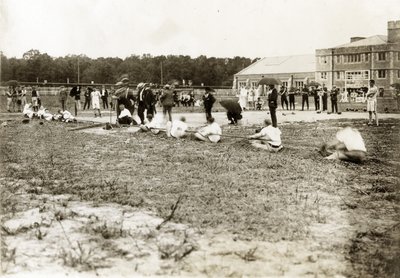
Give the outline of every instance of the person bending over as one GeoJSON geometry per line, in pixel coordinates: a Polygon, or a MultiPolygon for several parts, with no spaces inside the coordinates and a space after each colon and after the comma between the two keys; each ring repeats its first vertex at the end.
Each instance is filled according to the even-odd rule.
{"type": "Polygon", "coordinates": [[[186,119],[183,117],[181,117],[180,120],[176,120],[171,122],[167,122],[166,131],[168,137],[172,137],[171,136],[178,139],[183,137],[186,136],[186,130],[188,129],[188,125],[186,123],[186,119]]]}
{"type": "Polygon", "coordinates": [[[252,146],[260,149],[267,150],[271,152],[276,152],[280,151],[283,147],[281,143],[281,132],[279,128],[271,126],[271,121],[270,121],[266,119],[264,122],[265,123],[265,127],[255,134],[248,137],[250,139],[249,141],[252,146]]]}
{"type": "Polygon", "coordinates": [[[358,130],[354,129],[350,127],[345,127],[337,132],[335,138],[331,141],[322,145],[320,152],[326,159],[350,161],[350,162],[359,163],[365,161],[366,157],[366,148],[362,137],[358,130]]]}
{"type": "Polygon", "coordinates": [[[208,140],[213,143],[216,143],[220,141],[222,133],[222,131],[220,127],[213,117],[209,117],[211,118],[208,118],[208,125],[198,130],[194,135],[198,140],[204,141],[208,141],[208,140]]]}

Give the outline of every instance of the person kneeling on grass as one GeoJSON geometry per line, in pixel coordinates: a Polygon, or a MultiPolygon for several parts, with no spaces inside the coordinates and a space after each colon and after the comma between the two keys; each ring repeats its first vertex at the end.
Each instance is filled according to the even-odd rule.
{"type": "Polygon", "coordinates": [[[22,112],[25,118],[33,119],[32,118],[34,117],[35,113],[33,110],[32,104],[27,103],[27,105],[26,103],[23,109],[23,112],[22,112]]]}
{"type": "Polygon", "coordinates": [[[264,122],[266,126],[259,131],[255,134],[248,137],[250,142],[252,146],[260,149],[267,150],[271,152],[276,152],[280,151],[283,147],[281,143],[281,132],[278,127],[273,127],[268,119],[267,118],[264,122]]]}
{"type": "Polygon", "coordinates": [[[348,161],[352,162],[359,163],[363,162],[366,158],[366,148],[362,137],[358,130],[354,129],[350,127],[345,127],[337,132],[335,139],[329,142],[322,145],[320,152],[327,159],[331,159],[348,161]]]}
{"type": "Polygon", "coordinates": [[[147,117],[147,121],[145,121],[145,123],[140,125],[139,128],[140,126],[141,131],[145,132],[150,131],[154,134],[158,134],[160,131],[162,120],[161,118],[161,120],[158,118],[157,117],[158,113],[154,119],[152,114],[147,114],[146,119],[147,117]]]}
{"type": "Polygon", "coordinates": [[[167,122],[166,130],[167,136],[167,137],[171,137],[171,136],[178,139],[183,137],[186,135],[186,131],[188,128],[188,126],[185,121],[187,120],[183,117],[181,117],[180,120],[170,121],[167,122]]]}
{"type": "Polygon", "coordinates": [[[220,127],[213,117],[211,117],[207,119],[208,123],[210,123],[206,126],[198,130],[194,135],[198,140],[205,141],[209,140],[210,142],[215,143],[219,142],[222,134],[222,131],[220,127]]]}
{"type": "Polygon", "coordinates": [[[120,114],[118,115],[117,124],[131,125],[133,123],[133,119],[131,114],[129,110],[125,108],[125,105],[123,104],[119,104],[120,114]]]}
{"type": "Polygon", "coordinates": [[[62,121],[67,123],[70,122],[76,122],[76,120],[75,118],[69,111],[65,110],[58,110],[58,114],[54,115],[53,118],[53,119],[62,121]]]}

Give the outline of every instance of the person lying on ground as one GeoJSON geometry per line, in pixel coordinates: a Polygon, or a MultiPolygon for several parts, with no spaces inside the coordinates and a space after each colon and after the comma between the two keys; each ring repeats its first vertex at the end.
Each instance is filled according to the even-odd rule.
{"type": "Polygon", "coordinates": [[[161,116],[161,114],[157,114],[154,118],[152,114],[147,114],[147,121],[139,126],[142,131],[145,132],[150,131],[154,134],[158,134],[160,131],[162,123],[162,118],[160,121],[159,117],[156,116],[159,115],[161,116]]]}
{"type": "Polygon", "coordinates": [[[25,105],[23,109],[23,113],[24,117],[31,119],[35,116],[35,111],[34,113],[32,104],[28,103],[26,104],[25,105]]]}
{"type": "Polygon", "coordinates": [[[41,106],[37,113],[37,114],[40,119],[44,119],[48,121],[52,121],[53,119],[53,114],[49,112],[49,110],[45,108],[42,106],[41,106]]]}
{"type": "Polygon", "coordinates": [[[220,141],[222,133],[221,127],[216,123],[214,118],[210,117],[209,119],[208,117],[208,125],[198,130],[194,135],[198,140],[204,141],[208,141],[208,140],[213,143],[216,143],[220,141]]]}
{"type": "Polygon", "coordinates": [[[322,145],[320,149],[320,153],[327,159],[334,160],[341,160],[348,161],[356,163],[360,163],[366,160],[366,148],[362,137],[358,130],[354,129],[350,127],[345,127],[337,132],[335,138],[329,142],[322,145]]]}
{"type": "Polygon", "coordinates": [[[176,120],[171,122],[167,122],[166,131],[168,137],[172,137],[171,136],[178,139],[183,137],[186,135],[186,131],[188,128],[188,126],[185,121],[187,120],[183,117],[181,117],[180,120],[176,120]]]}
{"type": "Polygon", "coordinates": [[[119,109],[120,113],[118,116],[117,120],[117,124],[131,125],[133,122],[133,120],[132,115],[128,109],[126,109],[124,104],[119,104],[119,109]]]}
{"type": "Polygon", "coordinates": [[[265,127],[263,128],[255,134],[250,136],[248,136],[250,144],[254,147],[272,152],[276,152],[280,151],[283,147],[281,143],[281,132],[278,127],[273,127],[270,120],[267,119],[263,122],[265,123],[265,127]]]}
{"type": "Polygon", "coordinates": [[[58,114],[54,116],[53,115],[53,119],[68,123],[69,122],[76,122],[76,120],[75,118],[69,111],[65,110],[58,110],[58,114]]]}

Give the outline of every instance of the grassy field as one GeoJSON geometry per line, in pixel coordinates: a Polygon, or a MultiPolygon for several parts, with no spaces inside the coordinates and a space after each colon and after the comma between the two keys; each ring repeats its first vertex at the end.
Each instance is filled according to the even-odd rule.
{"type": "MultiPolygon", "coordinates": [[[[88,201],[98,206],[107,203],[115,203],[128,206],[138,210],[152,211],[158,217],[189,226],[204,235],[212,231],[223,231],[230,238],[243,242],[267,242],[271,244],[286,242],[300,245],[304,241],[321,243],[318,248],[328,254],[343,256],[345,268],[337,271],[315,270],[314,274],[322,276],[341,275],[353,277],[396,277],[400,272],[400,252],[399,223],[400,193],[399,182],[400,156],[399,147],[400,121],[387,119],[378,127],[367,127],[363,121],[325,121],[314,123],[295,123],[282,126],[284,150],[276,155],[251,149],[246,140],[226,137],[221,143],[215,145],[196,142],[191,137],[181,140],[173,140],[163,135],[156,136],[144,133],[129,134],[122,132],[114,132],[107,135],[67,131],[72,125],[33,122],[25,126],[18,121],[8,121],[8,127],[1,127],[1,206],[2,224],[18,213],[40,206],[40,202],[27,202],[26,196],[48,196],[69,195],[73,200],[88,201]],[[318,146],[333,136],[338,129],[349,124],[358,128],[364,137],[368,151],[368,161],[361,165],[339,162],[325,161],[318,153],[318,146]]],[[[252,134],[256,127],[225,127],[224,132],[231,135],[252,134]]],[[[12,262],[11,251],[2,246],[2,260],[12,262]]],[[[254,257],[250,251],[241,257],[247,263],[254,257]]],[[[2,237],[5,242],[14,235],[2,230],[2,237]]],[[[187,255],[187,265],[191,262],[194,253],[187,255]]],[[[203,270],[202,275],[214,274],[203,270]]]]}

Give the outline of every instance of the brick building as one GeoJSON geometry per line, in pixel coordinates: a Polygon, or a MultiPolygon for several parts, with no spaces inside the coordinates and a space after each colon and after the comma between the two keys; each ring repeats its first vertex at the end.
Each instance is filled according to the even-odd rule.
{"type": "Polygon", "coordinates": [[[378,88],[385,91],[384,96],[389,96],[393,88],[389,86],[400,81],[400,21],[388,21],[388,35],[377,35],[369,37],[352,37],[349,43],[326,49],[316,49],[316,68],[315,77],[316,81],[330,88],[334,85],[340,88],[344,88],[350,91],[356,90],[362,87],[368,87],[368,79],[374,79],[378,88]]]}
{"type": "Polygon", "coordinates": [[[299,55],[275,57],[266,57],[257,61],[241,71],[234,75],[234,86],[236,89],[243,85],[246,85],[247,79],[249,82],[251,87],[256,88],[259,81],[265,77],[270,77],[278,79],[287,87],[289,78],[292,77],[292,86],[299,88],[303,86],[303,82],[307,76],[311,82],[315,78],[315,56],[311,54],[309,55],[299,55]]]}

